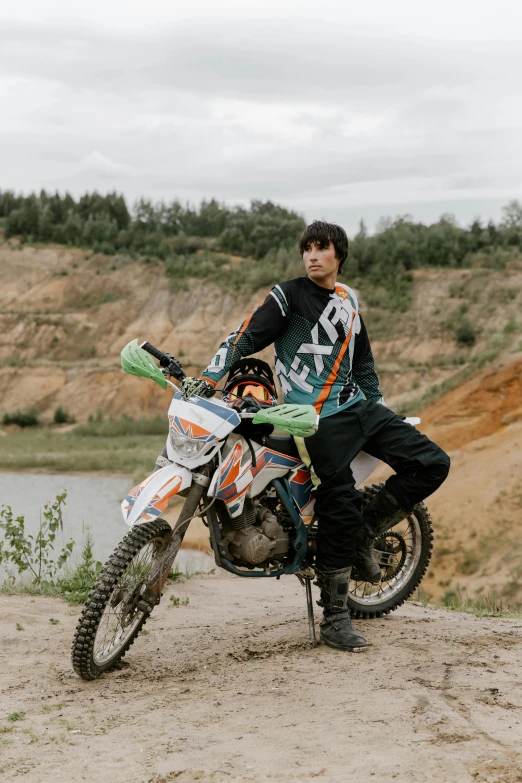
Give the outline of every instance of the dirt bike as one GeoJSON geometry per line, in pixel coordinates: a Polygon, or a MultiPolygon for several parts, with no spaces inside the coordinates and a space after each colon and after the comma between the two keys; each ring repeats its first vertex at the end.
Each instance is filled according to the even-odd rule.
{"type": "MultiPolygon", "coordinates": [[[[221,398],[195,396],[186,399],[171,377],[180,382],[187,377],[178,359],[136,339],[121,351],[122,368],[128,373],[153,380],[165,389],[175,390],[168,410],[169,432],[164,452],[155,471],[128,493],[122,504],[123,517],[130,529],[100,572],[79,619],[72,647],[72,661],[75,672],[88,681],[112,669],[127,652],[159,600],[191,520],[199,516],[207,526],[216,566],[240,577],[275,578],[294,573],[305,588],[311,642],[316,644],[311,586],[316,552],[317,521],[313,515],[313,480],[294,439],[311,436],[318,428],[318,417],[312,405],[278,405],[271,368],[259,359],[242,359],[232,367],[221,398]],[[176,495],[186,499],[173,529],[160,515],[176,495]],[[273,435],[274,426],[287,434],[273,435]]],[[[430,516],[423,502],[403,521],[390,530],[379,531],[374,543],[374,556],[381,567],[382,581],[378,586],[362,581],[352,572],[348,604],[354,618],[377,618],[399,607],[418,587],[427,569],[432,552],[433,532],[430,516]]],[[[362,451],[351,464],[358,487],[371,474],[379,461],[362,451]]],[[[376,484],[362,488],[363,506],[383,485],[376,484]]],[[[412,426],[420,419],[409,419],[412,426]]]]}

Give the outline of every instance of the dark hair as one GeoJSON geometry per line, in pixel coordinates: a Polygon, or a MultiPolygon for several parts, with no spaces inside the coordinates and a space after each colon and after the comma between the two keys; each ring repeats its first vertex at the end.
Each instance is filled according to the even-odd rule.
{"type": "Polygon", "coordinates": [[[314,221],[306,228],[299,241],[299,249],[302,257],[306,250],[310,248],[311,244],[315,244],[320,249],[326,249],[332,243],[334,247],[336,257],[339,261],[339,273],[342,269],[342,267],[348,255],[348,238],[344,229],[338,225],[329,223],[322,221],[314,221]]]}

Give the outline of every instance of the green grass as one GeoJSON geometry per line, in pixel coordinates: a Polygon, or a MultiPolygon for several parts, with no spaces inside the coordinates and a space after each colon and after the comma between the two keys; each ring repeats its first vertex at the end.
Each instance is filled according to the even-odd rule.
{"type": "Polygon", "coordinates": [[[11,722],[15,722],[18,721],[23,720],[25,716],[25,712],[13,712],[7,716],[7,720],[11,722]]]}
{"type": "MultiPolygon", "coordinates": [[[[64,573],[50,581],[32,582],[26,576],[16,579],[7,579],[0,584],[0,594],[12,595],[21,594],[61,598],[71,605],[80,605],[86,602],[89,593],[101,569],[102,564],[94,560],[92,552],[93,540],[89,530],[84,542],[79,565],[75,567],[70,566],[64,569],[64,573]]],[[[168,583],[183,582],[195,576],[210,573],[214,573],[215,569],[209,571],[191,570],[180,571],[176,563],[169,573],[168,583]]],[[[171,596],[172,606],[188,605],[189,599],[181,599],[171,596]]],[[[59,619],[50,618],[48,623],[55,625],[59,623],[59,619]]],[[[24,630],[23,626],[17,624],[17,630],[24,630]]]]}
{"type": "Polygon", "coordinates": [[[187,597],[183,599],[180,597],[171,594],[170,598],[171,606],[174,607],[187,606],[189,603],[189,597],[187,597]]]}
{"type": "Polygon", "coordinates": [[[79,434],[76,430],[62,435],[51,429],[35,428],[6,433],[1,442],[0,457],[0,469],[67,473],[100,472],[107,474],[126,474],[136,478],[144,478],[152,472],[157,457],[161,452],[165,443],[165,434],[113,434],[107,435],[107,431],[112,425],[110,420],[107,422],[82,425],[84,434],[79,434]],[[92,433],[99,427],[97,434],[92,433]]]}
{"type": "Polygon", "coordinates": [[[133,419],[128,416],[124,415],[119,418],[115,418],[111,417],[105,421],[96,419],[80,425],[74,429],[74,435],[85,437],[108,437],[112,438],[124,436],[143,435],[161,435],[166,438],[168,431],[168,420],[166,415],[159,415],[149,418],[133,419]]]}
{"type": "Polygon", "coordinates": [[[515,618],[522,617],[522,605],[518,604],[510,605],[505,605],[502,599],[493,594],[482,597],[476,597],[472,598],[466,597],[458,586],[455,590],[451,590],[447,591],[442,600],[442,606],[452,610],[471,614],[481,617],[508,617],[515,618]]]}
{"type": "Polygon", "coordinates": [[[479,596],[473,598],[464,596],[465,590],[457,586],[456,589],[448,590],[440,603],[434,601],[419,586],[412,600],[419,602],[428,607],[449,609],[453,611],[465,613],[480,617],[522,618],[522,604],[505,604],[501,597],[491,594],[483,597],[479,596]]]}

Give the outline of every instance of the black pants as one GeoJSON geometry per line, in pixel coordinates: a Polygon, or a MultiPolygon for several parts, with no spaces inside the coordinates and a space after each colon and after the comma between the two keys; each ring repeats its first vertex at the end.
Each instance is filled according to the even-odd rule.
{"type": "Polygon", "coordinates": [[[449,472],[450,460],[447,454],[428,438],[383,405],[365,400],[321,420],[317,433],[305,441],[314,469],[321,482],[315,493],[316,501],[315,510],[318,518],[317,563],[323,569],[339,569],[353,564],[355,546],[360,539],[363,528],[361,509],[361,494],[356,488],[350,464],[360,449],[388,464],[397,472],[386,481],[386,487],[404,510],[409,511],[419,502],[431,494],[443,483],[449,472]]]}

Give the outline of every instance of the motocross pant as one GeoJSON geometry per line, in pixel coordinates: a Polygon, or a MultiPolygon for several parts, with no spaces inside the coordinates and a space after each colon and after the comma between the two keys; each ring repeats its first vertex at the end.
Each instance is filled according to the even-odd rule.
{"type": "Polygon", "coordinates": [[[361,449],[388,464],[397,472],[386,481],[386,488],[405,511],[411,511],[414,506],[434,492],[447,477],[451,460],[442,449],[396,414],[379,403],[363,400],[331,416],[320,419],[318,432],[304,440],[314,469],[321,483],[314,492],[316,500],[315,510],[318,518],[317,565],[324,570],[345,568],[355,563],[355,551],[364,529],[361,507],[362,494],[356,488],[350,464],[361,449]]]}

